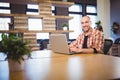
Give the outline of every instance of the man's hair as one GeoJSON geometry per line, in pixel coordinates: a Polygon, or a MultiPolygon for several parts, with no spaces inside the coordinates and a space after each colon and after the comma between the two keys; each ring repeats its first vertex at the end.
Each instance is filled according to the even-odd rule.
{"type": "Polygon", "coordinates": [[[90,20],[91,20],[89,16],[86,15],[82,17],[86,17],[90,20]]]}

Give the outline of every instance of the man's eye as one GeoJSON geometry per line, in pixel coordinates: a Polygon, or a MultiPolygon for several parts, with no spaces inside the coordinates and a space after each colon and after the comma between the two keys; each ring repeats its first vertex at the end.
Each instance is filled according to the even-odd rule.
{"type": "Polygon", "coordinates": [[[88,21],[84,22],[87,23],[88,23],[88,21]]]}

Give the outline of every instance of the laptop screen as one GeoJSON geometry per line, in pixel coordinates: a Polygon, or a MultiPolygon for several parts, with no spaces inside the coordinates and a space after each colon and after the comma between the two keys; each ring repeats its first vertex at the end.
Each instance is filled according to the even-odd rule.
{"type": "Polygon", "coordinates": [[[69,54],[69,50],[68,45],[66,34],[51,34],[50,37],[50,42],[51,50],[54,52],[58,53],[62,53],[69,54]]]}

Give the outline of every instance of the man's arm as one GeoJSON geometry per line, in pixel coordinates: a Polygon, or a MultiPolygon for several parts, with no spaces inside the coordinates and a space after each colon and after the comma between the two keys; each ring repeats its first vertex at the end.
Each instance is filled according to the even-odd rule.
{"type": "Polygon", "coordinates": [[[71,47],[70,50],[78,53],[94,53],[95,52],[93,48],[81,48],[71,47]]]}
{"type": "Polygon", "coordinates": [[[95,42],[94,47],[97,51],[99,53],[103,53],[103,49],[104,41],[104,37],[103,33],[99,31],[99,33],[95,35],[97,36],[95,38],[97,39],[93,42],[95,42]]]}

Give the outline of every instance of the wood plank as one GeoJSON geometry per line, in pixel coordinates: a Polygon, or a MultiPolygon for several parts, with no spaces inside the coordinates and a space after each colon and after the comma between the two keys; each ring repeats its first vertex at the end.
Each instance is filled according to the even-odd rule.
{"type": "Polygon", "coordinates": [[[45,20],[44,19],[43,24],[55,24],[55,21],[49,21],[45,20]]]}
{"type": "Polygon", "coordinates": [[[30,15],[22,14],[0,14],[0,16],[6,17],[6,16],[10,17],[19,16],[25,16],[29,18],[51,18],[64,19],[73,19],[73,17],[71,16],[64,16],[58,15],[60,16],[56,15],[55,16],[49,15],[32,15],[28,14],[30,15]]]}
{"type": "Polygon", "coordinates": [[[56,28],[50,27],[44,27],[43,30],[56,30],[56,28]]]}
{"type": "Polygon", "coordinates": [[[27,32],[29,33],[24,33],[24,36],[36,36],[36,33],[31,33],[27,32]]]}
{"type": "Polygon", "coordinates": [[[19,20],[24,20],[29,19],[27,17],[23,16],[24,17],[20,16],[14,16],[14,19],[19,20]]]}
{"type": "Polygon", "coordinates": [[[49,16],[50,15],[53,13],[49,11],[40,11],[39,15],[40,14],[47,15],[49,12],[49,16]]]}
{"type": "Polygon", "coordinates": [[[27,33],[25,32],[34,33],[64,33],[75,32],[72,30],[65,30],[67,31],[59,30],[0,30],[0,33],[27,33]]]}
{"type": "Polygon", "coordinates": [[[53,5],[56,4],[55,6],[62,6],[61,3],[67,5],[69,5],[64,7],[70,7],[68,6],[73,5],[73,2],[64,2],[57,0],[52,1],[54,0],[19,0],[21,1],[17,0],[18,1],[14,0],[2,0],[2,2],[6,2],[16,4],[35,4],[44,3],[42,2],[47,3],[52,3],[53,5]]]}
{"type": "Polygon", "coordinates": [[[28,26],[28,23],[14,23],[14,26],[28,26]]]}
{"type": "Polygon", "coordinates": [[[43,25],[44,28],[55,28],[56,27],[55,24],[50,24],[52,25],[43,25]]]}
{"type": "Polygon", "coordinates": [[[62,7],[69,7],[75,4],[73,3],[75,2],[69,2],[57,1],[49,1],[47,2],[51,2],[53,6],[62,7]]]}
{"type": "Polygon", "coordinates": [[[21,27],[23,26],[19,27],[16,27],[13,29],[18,30],[28,30],[28,28],[26,27],[21,27]]]}
{"type": "Polygon", "coordinates": [[[36,36],[24,36],[24,39],[32,40],[33,38],[33,40],[36,39],[36,36]]]}
{"type": "Polygon", "coordinates": [[[38,4],[40,8],[42,6],[48,7],[53,5],[51,4],[53,3],[48,2],[42,2],[38,4]]]}
{"type": "Polygon", "coordinates": [[[42,7],[44,6],[40,7],[40,11],[48,11],[52,12],[52,10],[51,6],[49,7],[42,7]]]}

